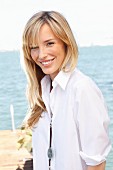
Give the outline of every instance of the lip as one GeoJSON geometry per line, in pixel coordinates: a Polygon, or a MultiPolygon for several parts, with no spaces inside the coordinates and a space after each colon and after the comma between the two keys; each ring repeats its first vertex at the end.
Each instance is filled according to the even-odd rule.
{"type": "Polygon", "coordinates": [[[50,66],[53,62],[55,58],[51,58],[53,59],[44,60],[38,61],[45,67],[50,66]]]}

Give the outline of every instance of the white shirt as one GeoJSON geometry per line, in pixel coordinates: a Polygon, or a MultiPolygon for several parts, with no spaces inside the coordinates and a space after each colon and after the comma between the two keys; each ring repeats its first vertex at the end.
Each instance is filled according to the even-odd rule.
{"type": "Polygon", "coordinates": [[[53,157],[51,161],[52,166],[52,170],[86,170],[88,165],[95,166],[106,160],[107,155],[111,149],[111,145],[109,140],[108,133],[109,118],[107,113],[107,109],[101,92],[94,82],[88,77],[82,73],[76,68],[72,73],[65,73],[61,71],[55,78],[53,82],[53,88],[50,93],[50,78],[48,74],[43,78],[41,82],[42,88],[42,97],[46,107],[47,111],[42,113],[42,117],[35,126],[33,130],[33,136],[32,140],[33,146],[33,162],[34,170],[49,170],[47,151],[49,147],[50,137],[49,135],[50,131],[50,116],[51,112],[53,113],[52,124],[52,143],[53,157]]]}

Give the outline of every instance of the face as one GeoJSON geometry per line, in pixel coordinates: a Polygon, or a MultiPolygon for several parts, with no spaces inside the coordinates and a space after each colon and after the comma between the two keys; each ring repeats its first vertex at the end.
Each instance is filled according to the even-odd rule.
{"type": "Polygon", "coordinates": [[[61,66],[64,60],[66,54],[65,53],[65,46],[63,42],[58,38],[55,35],[51,29],[48,24],[44,24],[40,29],[39,34],[37,36],[37,42],[36,46],[31,47],[31,56],[32,58],[35,62],[42,70],[44,73],[50,75],[51,79],[53,80],[58,73],[61,66]]]}

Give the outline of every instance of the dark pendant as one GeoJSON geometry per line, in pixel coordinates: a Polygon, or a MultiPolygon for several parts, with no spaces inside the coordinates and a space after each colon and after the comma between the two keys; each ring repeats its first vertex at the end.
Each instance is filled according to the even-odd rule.
{"type": "Polygon", "coordinates": [[[49,159],[51,159],[53,156],[52,150],[53,149],[49,148],[47,154],[49,159]]]}

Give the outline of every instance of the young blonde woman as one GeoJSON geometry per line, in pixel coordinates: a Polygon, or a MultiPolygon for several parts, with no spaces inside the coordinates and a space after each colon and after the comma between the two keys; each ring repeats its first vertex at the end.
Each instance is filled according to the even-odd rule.
{"type": "Polygon", "coordinates": [[[103,97],[101,92],[94,82],[90,78],[79,71],[76,66],[77,65],[78,51],[77,45],[69,24],[64,17],[60,13],[53,11],[41,11],[32,16],[27,23],[23,35],[23,54],[24,64],[28,81],[27,94],[30,107],[26,122],[28,127],[32,128],[33,162],[34,170],[101,170],[105,170],[105,165],[106,159],[111,147],[108,135],[109,118],[103,97]]]}

